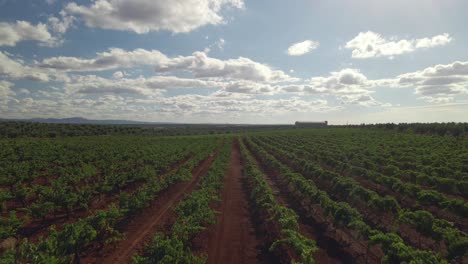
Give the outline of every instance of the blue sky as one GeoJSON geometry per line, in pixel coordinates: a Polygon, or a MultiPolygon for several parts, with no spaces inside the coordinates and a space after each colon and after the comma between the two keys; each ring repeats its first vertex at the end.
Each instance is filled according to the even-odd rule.
{"type": "Polygon", "coordinates": [[[191,0],[157,1],[153,0],[41,1],[0,0],[0,118],[61,117],[79,116],[96,119],[124,119],[148,121],[244,123],[291,123],[297,120],[327,120],[331,123],[420,122],[468,121],[468,31],[465,26],[468,2],[451,0],[445,1],[377,1],[373,0],[341,1],[297,1],[191,0]]]}

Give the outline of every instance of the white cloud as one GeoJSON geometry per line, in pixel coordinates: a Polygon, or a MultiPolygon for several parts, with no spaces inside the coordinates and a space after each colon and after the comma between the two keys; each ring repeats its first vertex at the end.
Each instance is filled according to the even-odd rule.
{"type": "Polygon", "coordinates": [[[0,22],[0,46],[15,46],[19,42],[29,40],[37,41],[42,43],[48,46],[53,46],[57,44],[58,39],[52,36],[49,32],[46,24],[40,23],[33,25],[26,21],[17,21],[13,23],[0,22]]]}
{"type": "Polygon", "coordinates": [[[28,89],[22,88],[17,91],[21,94],[30,94],[31,93],[28,89]]]}
{"type": "Polygon", "coordinates": [[[80,75],[72,77],[70,83],[65,84],[65,89],[71,93],[84,94],[123,94],[146,95],[152,95],[154,91],[151,90],[144,86],[144,81],[123,79],[117,80],[112,79],[108,79],[93,75],[80,75]]]}
{"type": "Polygon", "coordinates": [[[6,98],[8,96],[15,95],[15,94],[11,89],[11,88],[13,85],[13,83],[7,81],[1,80],[0,81],[0,99],[2,98],[6,98]]]}
{"type": "Polygon", "coordinates": [[[47,24],[41,23],[34,25],[27,21],[23,21],[19,20],[13,23],[0,22],[0,46],[15,46],[18,42],[25,41],[38,41],[42,46],[54,47],[60,45],[63,41],[62,36],[73,24],[76,19],[72,16],[68,15],[65,11],[60,11],[60,18],[51,15],[48,19],[47,24]]]}
{"type": "Polygon", "coordinates": [[[310,40],[305,40],[305,41],[292,44],[288,49],[287,51],[288,55],[293,56],[300,56],[310,52],[315,49],[319,47],[319,42],[310,40]]]}
{"type": "MultiPolygon", "coordinates": [[[[307,95],[330,96],[337,98],[343,104],[355,104],[368,107],[373,106],[386,106],[390,105],[377,101],[370,95],[376,91],[372,90],[380,84],[383,84],[378,80],[370,80],[363,74],[358,69],[346,68],[335,72],[330,72],[329,76],[319,76],[313,77],[303,83],[284,84],[274,85],[271,89],[273,93],[307,95]]],[[[385,82],[389,84],[393,84],[394,80],[385,82]]]]}
{"type": "Polygon", "coordinates": [[[176,33],[189,32],[203,26],[211,24],[215,25],[223,23],[224,20],[220,13],[222,9],[227,7],[240,8],[244,6],[243,0],[172,0],[170,1],[158,0],[96,0],[89,6],[79,5],[73,2],[68,4],[65,9],[67,12],[81,16],[87,26],[107,29],[133,31],[140,34],[155,31],[165,30],[176,33]]]}
{"type": "Polygon", "coordinates": [[[322,99],[310,100],[305,100],[295,97],[284,99],[265,99],[239,98],[221,97],[210,95],[206,96],[198,95],[182,95],[178,96],[170,97],[146,101],[148,103],[158,103],[161,111],[168,112],[178,115],[185,115],[189,116],[200,115],[221,115],[225,116],[238,115],[265,115],[291,113],[304,112],[326,112],[338,109],[329,105],[327,101],[322,99]]]}
{"type": "Polygon", "coordinates": [[[447,45],[453,39],[446,33],[429,38],[413,39],[400,39],[392,38],[388,39],[381,36],[381,35],[371,31],[366,32],[361,32],[353,39],[346,43],[345,48],[352,49],[352,57],[362,59],[376,57],[384,57],[393,58],[394,56],[412,52],[418,49],[447,45]]]}
{"type": "Polygon", "coordinates": [[[415,43],[415,47],[418,48],[429,48],[438,46],[442,46],[447,44],[452,41],[452,38],[447,33],[443,33],[445,34],[435,36],[431,38],[428,38],[416,39],[415,43]]]}
{"type": "Polygon", "coordinates": [[[223,38],[221,38],[215,43],[218,48],[218,49],[222,51],[224,49],[225,41],[223,38]]]}
{"type": "Polygon", "coordinates": [[[329,76],[325,77],[314,77],[309,80],[309,85],[317,91],[320,91],[335,94],[358,94],[367,93],[366,89],[370,87],[371,85],[366,76],[361,73],[356,69],[347,68],[341,70],[337,72],[331,72],[329,76]]]}
{"type": "Polygon", "coordinates": [[[452,97],[439,97],[423,96],[424,97],[420,97],[420,99],[430,103],[438,104],[442,104],[449,103],[454,101],[454,98],[452,97]]]}
{"type": "MultiPolygon", "coordinates": [[[[29,98],[11,100],[6,111],[0,106],[0,113],[6,113],[12,117],[45,116],[63,117],[75,115],[91,118],[114,118],[140,120],[177,120],[184,122],[191,120],[197,122],[204,120],[214,122],[238,122],[246,117],[255,119],[259,116],[276,118],[280,115],[300,113],[323,113],[337,110],[341,107],[330,106],[326,100],[320,99],[304,99],[297,97],[278,99],[257,99],[247,96],[218,96],[218,92],[207,95],[188,94],[166,97],[159,93],[149,95],[145,92],[141,95],[131,92],[134,96],[129,96],[128,92],[101,93],[71,92],[60,90],[44,90],[34,91],[29,98]]],[[[92,82],[93,77],[87,76],[86,78],[92,82]]],[[[81,80],[76,79],[76,85],[81,80]]]]}
{"type": "Polygon", "coordinates": [[[12,101],[15,102],[15,100],[14,96],[16,95],[14,91],[11,90],[11,88],[14,84],[10,82],[2,80],[0,80],[0,112],[3,111],[8,111],[8,103],[12,101]]]}
{"type": "Polygon", "coordinates": [[[441,65],[437,65],[423,69],[424,70],[398,75],[393,81],[393,86],[400,87],[410,87],[415,89],[415,94],[419,95],[425,100],[431,102],[439,102],[444,103],[453,100],[455,96],[459,95],[468,94],[468,62],[463,62],[457,61],[450,64],[441,65]]]}
{"type": "Polygon", "coordinates": [[[259,63],[243,57],[235,59],[222,60],[210,57],[205,52],[195,52],[189,56],[181,56],[170,58],[159,51],[155,50],[136,49],[132,51],[128,51],[116,48],[112,48],[107,52],[97,53],[96,58],[90,59],[86,59],[74,57],[56,57],[44,59],[39,65],[40,67],[60,70],[65,71],[97,71],[114,69],[119,68],[128,68],[140,65],[149,65],[154,67],[157,73],[164,73],[183,71],[190,72],[197,78],[234,79],[271,82],[294,81],[299,80],[292,77],[280,70],[275,70],[265,64],[259,63]]]}
{"type": "Polygon", "coordinates": [[[211,88],[220,87],[223,85],[217,82],[183,78],[172,76],[156,76],[148,78],[140,77],[133,79],[122,78],[114,79],[109,79],[93,75],[75,75],[70,78],[70,81],[65,84],[65,88],[68,92],[78,94],[121,94],[138,95],[151,96],[157,95],[166,90],[182,88],[211,88]]]}
{"type": "Polygon", "coordinates": [[[48,25],[51,30],[59,34],[63,34],[67,32],[70,27],[72,27],[75,21],[75,17],[68,15],[63,9],[60,13],[60,18],[53,16],[49,17],[48,20],[48,25]]]}
{"type": "Polygon", "coordinates": [[[339,97],[339,98],[343,104],[353,104],[362,106],[366,107],[375,106],[379,106],[388,107],[393,106],[389,103],[383,103],[375,99],[374,98],[374,97],[369,94],[359,94],[355,95],[343,95],[339,97]]]}
{"type": "Polygon", "coordinates": [[[23,61],[17,59],[13,59],[6,53],[0,51],[0,75],[12,79],[28,79],[36,81],[49,81],[49,76],[45,73],[40,71],[24,65],[23,61]]]}
{"type": "Polygon", "coordinates": [[[221,91],[228,93],[233,93],[254,94],[272,94],[276,93],[277,89],[277,88],[269,84],[249,81],[237,81],[233,82],[229,82],[224,85],[224,89],[221,91]]]}
{"type": "MultiPolygon", "coordinates": [[[[228,81],[220,82],[223,88],[218,92],[220,96],[230,96],[238,94],[257,95],[291,94],[304,95],[314,95],[323,96],[328,95],[335,96],[342,99],[342,102],[353,104],[366,101],[366,103],[358,103],[366,106],[381,105],[369,95],[375,91],[371,90],[376,87],[378,82],[379,85],[381,80],[370,80],[356,69],[346,68],[336,72],[332,72],[327,76],[317,76],[303,82],[293,83],[278,83],[258,82],[245,80],[233,81],[228,81]]],[[[389,85],[394,83],[394,80],[386,81],[389,85]]]]}
{"type": "Polygon", "coordinates": [[[209,45],[209,46],[204,49],[204,53],[208,53],[213,49],[211,48],[216,47],[218,50],[223,51],[225,43],[225,40],[222,38],[220,38],[220,39],[213,43],[209,45]]]}
{"type": "Polygon", "coordinates": [[[132,51],[128,51],[117,48],[110,48],[108,52],[97,53],[96,58],[90,59],[86,59],[74,57],[63,57],[63,56],[44,59],[39,65],[40,67],[60,70],[65,71],[74,71],[78,72],[83,71],[98,71],[114,69],[119,67],[126,68],[130,68],[139,65],[153,65],[161,63],[169,59],[163,54],[156,50],[136,49],[132,51]]]}
{"type": "Polygon", "coordinates": [[[124,77],[124,73],[122,71],[118,71],[113,73],[113,77],[116,79],[120,79],[120,78],[124,77]]]}
{"type": "Polygon", "coordinates": [[[221,60],[214,58],[208,57],[206,53],[202,52],[195,52],[190,56],[180,57],[176,57],[154,66],[157,72],[168,72],[180,70],[192,72],[196,78],[214,78],[237,79],[256,81],[272,82],[297,81],[298,79],[290,77],[288,74],[280,70],[273,70],[270,66],[253,61],[248,58],[240,57],[236,59],[221,60]]]}

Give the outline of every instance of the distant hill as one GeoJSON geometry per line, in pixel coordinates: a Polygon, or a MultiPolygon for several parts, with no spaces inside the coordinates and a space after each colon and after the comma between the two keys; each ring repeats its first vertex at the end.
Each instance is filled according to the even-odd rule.
{"type": "Polygon", "coordinates": [[[174,124],[176,123],[164,122],[147,122],[141,121],[119,120],[96,120],[88,119],[80,117],[71,117],[69,118],[42,118],[20,119],[0,119],[0,122],[15,121],[29,122],[42,123],[68,124],[126,124],[131,125],[152,124],[174,124]]]}

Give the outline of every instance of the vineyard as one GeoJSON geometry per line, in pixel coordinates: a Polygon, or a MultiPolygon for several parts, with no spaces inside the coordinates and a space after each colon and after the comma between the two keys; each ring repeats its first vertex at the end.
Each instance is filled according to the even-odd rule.
{"type": "MultiPolygon", "coordinates": [[[[24,136],[0,139],[0,201],[2,212],[0,220],[0,263],[318,263],[468,263],[468,142],[463,133],[416,133],[368,127],[337,127],[320,129],[270,129],[212,135],[164,136],[138,133],[139,129],[125,128],[128,133],[99,133],[88,136],[67,136],[65,132],[47,137],[48,130],[37,137],[24,136]]],[[[97,124],[92,131],[102,131],[97,124]]]]}

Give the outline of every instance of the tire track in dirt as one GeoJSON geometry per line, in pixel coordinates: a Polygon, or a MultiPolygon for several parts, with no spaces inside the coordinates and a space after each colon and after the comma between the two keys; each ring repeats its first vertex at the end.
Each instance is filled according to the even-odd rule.
{"type": "Polygon", "coordinates": [[[152,202],[150,207],[134,217],[123,230],[126,236],[123,240],[119,241],[115,247],[99,255],[91,256],[82,259],[81,263],[98,263],[102,264],[125,263],[131,263],[132,256],[142,249],[146,241],[148,241],[163,223],[165,218],[170,217],[171,210],[177,203],[181,201],[185,194],[192,192],[203,175],[207,173],[214,159],[221,149],[219,148],[199,164],[196,168],[192,170],[192,180],[187,182],[180,182],[171,186],[160,195],[152,202]]]}
{"type": "Polygon", "coordinates": [[[260,242],[255,235],[255,231],[249,211],[249,206],[246,194],[243,190],[242,181],[242,168],[239,144],[238,140],[234,139],[231,149],[231,153],[229,169],[225,178],[221,196],[222,201],[219,209],[220,213],[218,220],[213,232],[208,235],[208,257],[207,264],[213,264],[222,263],[227,264],[231,263],[235,264],[240,263],[260,263],[258,259],[260,254],[258,249],[260,242]]]}

